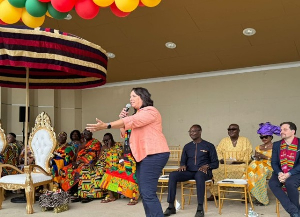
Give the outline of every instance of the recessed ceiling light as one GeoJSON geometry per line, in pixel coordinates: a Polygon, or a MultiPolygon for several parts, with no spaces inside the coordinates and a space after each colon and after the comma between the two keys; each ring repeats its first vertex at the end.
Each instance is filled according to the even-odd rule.
{"type": "Polygon", "coordinates": [[[253,36],[256,32],[256,30],[252,28],[247,28],[243,30],[243,34],[247,36],[253,36]]]}
{"type": "Polygon", "coordinates": [[[115,58],[115,54],[110,52],[107,52],[108,59],[109,58],[115,58]]]}
{"type": "Polygon", "coordinates": [[[172,42],[167,42],[165,45],[167,48],[172,49],[176,48],[176,44],[172,42]]]}
{"type": "Polygon", "coordinates": [[[63,19],[70,20],[72,19],[72,15],[70,14],[69,14],[63,19]]]}

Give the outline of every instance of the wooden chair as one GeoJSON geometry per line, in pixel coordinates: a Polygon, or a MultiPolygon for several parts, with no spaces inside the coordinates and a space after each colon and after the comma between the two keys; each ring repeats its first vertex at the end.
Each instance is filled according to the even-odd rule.
{"type": "MultiPolygon", "coordinates": [[[[249,191],[248,190],[247,172],[246,174],[246,179],[226,179],[222,180],[217,183],[218,184],[219,206],[219,214],[223,214],[222,213],[221,211],[223,206],[224,200],[243,201],[245,202],[245,209],[246,217],[248,214],[248,195],[253,210],[253,206],[251,196],[249,191]],[[244,197],[244,199],[240,198],[233,198],[227,197],[228,193],[235,193],[239,194],[244,197]],[[233,190],[229,190],[232,189],[233,187],[233,190]]],[[[249,160],[245,157],[241,158],[241,156],[248,156],[247,154],[236,151],[229,151],[225,152],[223,157],[224,161],[224,167],[225,179],[227,176],[227,165],[229,161],[229,157],[245,163],[245,172],[247,171],[248,163],[249,165],[249,160]]]]}
{"type": "MultiPolygon", "coordinates": [[[[188,180],[190,181],[181,182],[181,206],[183,210],[184,208],[185,200],[185,196],[187,196],[189,197],[188,204],[190,204],[191,198],[191,196],[197,196],[197,194],[193,192],[195,191],[196,193],[196,181],[194,180],[188,180]],[[186,192],[187,189],[187,194],[186,192]]],[[[207,190],[208,188],[211,194],[212,194],[214,198],[215,206],[218,207],[217,202],[213,189],[213,178],[212,180],[208,180],[204,183],[206,184],[205,186],[204,205],[204,211],[207,212],[207,190]]]]}
{"type": "Polygon", "coordinates": [[[48,115],[44,112],[40,113],[35,120],[35,125],[30,135],[28,144],[34,155],[35,159],[35,165],[30,165],[24,166],[24,172],[15,167],[11,165],[5,164],[0,165],[0,175],[2,171],[2,167],[7,167],[12,168],[20,174],[12,175],[8,175],[0,178],[0,209],[2,208],[3,194],[4,189],[9,190],[25,189],[27,204],[26,206],[27,214],[33,214],[33,206],[35,194],[35,187],[43,185],[52,184],[52,177],[50,169],[50,159],[53,155],[54,150],[56,145],[56,137],[52,127],[50,119],[48,115]]]}
{"type": "MultiPolygon", "coordinates": [[[[280,206],[280,202],[276,197],[276,209],[277,217],[280,217],[280,209],[278,208],[280,208],[279,204],[280,206]]],[[[300,191],[300,187],[298,187],[298,191],[300,191]]]]}
{"type": "Polygon", "coordinates": [[[179,146],[169,146],[170,152],[169,160],[168,161],[165,167],[164,167],[162,172],[164,176],[167,173],[169,173],[178,169],[180,165],[180,163],[182,151],[179,144],[179,146]]]}
{"type": "Polygon", "coordinates": [[[161,203],[162,199],[162,195],[165,195],[163,194],[167,195],[168,193],[165,191],[168,189],[168,185],[169,179],[168,175],[163,175],[159,177],[157,189],[158,189],[157,191],[157,195],[159,195],[159,200],[161,203]]]}

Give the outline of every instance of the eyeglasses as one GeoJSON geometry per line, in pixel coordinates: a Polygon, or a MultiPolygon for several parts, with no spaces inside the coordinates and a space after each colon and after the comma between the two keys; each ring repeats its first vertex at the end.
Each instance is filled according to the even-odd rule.
{"type": "Polygon", "coordinates": [[[260,136],[260,139],[268,139],[269,135],[265,136],[260,136]]]}
{"type": "Polygon", "coordinates": [[[188,131],[188,133],[195,133],[201,130],[191,130],[193,131],[188,131]]]}
{"type": "Polygon", "coordinates": [[[234,131],[239,129],[237,128],[229,128],[226,130],[230,131],[234,131]]]}
{"type": "Polygon", "coordinates": [[[108,140],[103,140],[104,143],[106,143],[110,141],[112,139],[106,139],[108,140]]]}

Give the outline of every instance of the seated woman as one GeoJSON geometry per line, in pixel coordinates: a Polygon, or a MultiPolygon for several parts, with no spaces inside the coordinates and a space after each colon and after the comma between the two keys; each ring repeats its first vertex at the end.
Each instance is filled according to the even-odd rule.
{"type": "Polygon", "coordinates": [[[124,151],[123,158],[119,160],[119,165],[113,166],[107,170],[102,179],[100,183],[101,188],[109,190],[107,196],[100,203],[106,203],[111,202],[116,200],[113,193],[114,192],[124,195],[126,197],[130,198],[128,205],[133,205],[137,204],[137,201],[139,197],[139,193],[136,176],[136,163],[132,155],[129,145],[129,141],[131,130],[125,131],[124,138],[125,136],[124,151]]]}
{"type": "Polygon", "coordinates": [[[83,133],[86,143],[79,146],[77,156],[75,161],[62,169],[63,173],[61,179],[61,186],[64,191],[70,191],[72,187],[76,188],[77,183],[78,185],[78,195],[80,195],[74,202],[81,201],[84,203],[90,202],[93,198],[98,197],[102,197],[101,192],[100,194],[96,187],[97,181],[91,176],[94,166],[97,161],[99,157],[101,146],[100,142],[96,139],[92,137],[93,133],[87,130],[84,130],[83,133]],[[82,185],[89,182],[90,186],[86,191],[90,193],[82,193],[82,185]],[[81,171],[85,170],[92,171],[88,174],[85,174],[81,171]]]}
{"type": "Polygon", "coordinates": [[[255,152],[254,159],[250,164],[247,170],[248,178],[248,188],[252,196],[256,199],[255,204],[258,205],[268,205],[269,201],[267,194],[267,190],[266,179],[272,175],[273,168],[272,170],[271,163],[272,150],[273,144],[272,145],[273,134],[280,136],[280,126],[275,126],[268,122],[264,123],[261,123],[259,128],[257,132],[260,136],[263,143],[255,148],[255,152]]]}
{"type": "MultiPolygon", "coordinates": [[[[33,151],[31,151],[29,146],[27,146],[27,163],[28,165],[36,163],[35,162],[34,156],[32,152],[33,151]]],[[[24,169],[25,155],[25,149],[24,147],[19,156],[19,163],[18,167],[22,170],[24,169]]]]}
{"type": "Polygon", "coordinates": [[[81,144],[81,134],[79,130],[74,130],[70,133],[70,138],[71,140],[68,144],[74,147],[74,148],[76,152],[81,144]]]}
{"type": "Polygon", "coordinates": [[[55,184],[59,186],[61,182],[61,170],[64,166],[68,166],[70,164],[74,161],[75,154],[75,150],[72,146],[67,144],[66,142],[67,138],[67,134],[66,132],[62,132],[58,134],[57,141],[57,146],[55,151],[54,152],[54,156],[51,161],[52,165],[52,173],[54,185],[55,184]]]}
{"type": "MultiPolygon", "coordinates": [[[[17,145],[16,135],[14,133],[11,133],[7,134],[7,144],[5,148],[2,153],[2,160],[1,160],[3,164],[9,164],[16,167],[19,165],[19,153],[21,152],[20,148],[22,147],[17,145]]],[[[18,172],[13,169],[9,168],[3,168],[2,175],[2,176],[15,174],[18,172]]],[[[20,144],[19,142],[18,144],[20,144]]]]}

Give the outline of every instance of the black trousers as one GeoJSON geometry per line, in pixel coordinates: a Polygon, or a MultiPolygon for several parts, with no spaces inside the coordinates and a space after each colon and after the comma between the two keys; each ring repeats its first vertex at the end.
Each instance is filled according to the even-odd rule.
{"type": "Polygon", "coordinates": [[[167,198],[168,203],[169,203],[173,204],[175,200],[176,194],[177,183],[187,181],[192,179],[196,181],[198,208],[199,208],[203,210],[204,194],[205,188],[205,181],[206,181],[212,178],[212,172],[210,171],[206,174],[200,171],[175,171],[170,173],[169,177],[168,190],[168,200],[167,198]]]}
{"type": "Polygon", "coordinates": [[[269,181],[269,186],[271,190],[276,197],[280,202],[284,209],[290,214],[298,213],[300,209],[299,200],[299,195],[298,188],[300,185],[300,174],[291,176],[286,180],[285,184],[287,192],[284,192],[281,187],[283,185],[279,180],[277,175],[273,173],[271,178],[269,181]]]}

